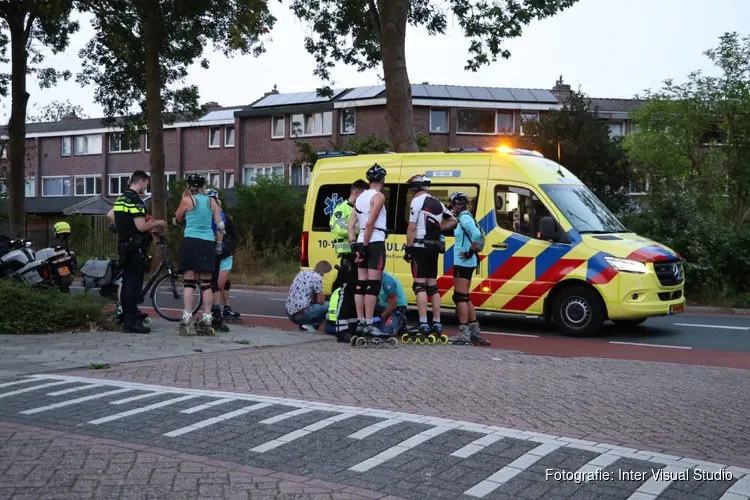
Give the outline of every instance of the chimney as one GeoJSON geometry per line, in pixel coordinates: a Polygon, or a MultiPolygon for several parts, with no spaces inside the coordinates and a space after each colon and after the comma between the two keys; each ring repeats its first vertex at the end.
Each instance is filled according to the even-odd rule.
{"type": "Polygon", "coordinates": [[[214,101],[212,101],[207,103],[206,102],[205,106],[207,110],[211,110],[220,109],[221,107],[221,105],[214,101]]]}
{"type": "Polygon", "coordinates": [[[571,86],[563,83],[563,78],[561,74],[560,77],[556,82],[556,85],[554,86],[552,90],[554,91],[561,92],[571,92],[571,86]]]}
{"type": "Polygon", "coordinates": [[[69,113],[62,116],[61,120],[64,121],[73,120],[77,120],[81,118],[74,113],[69,113]]]}
{"type": "Polygon", "coordinates": [[[424,85],[429,85],[429,82],[427,81],[425,81],[420,84],[424,85]]]}
{"type": "Polygon", "coordinates": [[[277,85],[274,85],[272,91],[264,93],[264,97],[275,94],[279,94],[279,92],[277,89],[277,85]]]}

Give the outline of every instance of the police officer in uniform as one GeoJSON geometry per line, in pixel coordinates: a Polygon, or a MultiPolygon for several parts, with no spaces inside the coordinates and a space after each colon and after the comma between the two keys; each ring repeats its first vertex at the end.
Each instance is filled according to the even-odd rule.
{"type": "Polygon", "coordinates": [[[143,314],[138,311],[138,305],[142,299],[141,295],[146,265],[147,251],[150,240],[149,232],[156,228],[166,226],[166,220],[147,221],[145,205],[141,197],[148,188],[150,178],[145,172],[138,170],[133,173],[129,181],[129,188],[120,195],[115,202],[111,212],[114,217],[116,229],[118,236],[118,252],[123,270],[120,301],[123,309],[123,331],[127,333],[150,333],[150,329],[142,324],[143,314]]]}
{"type": "MultiPolygon", "coordinates": [[[[356,332],[357,317],[354,297],[355,293],[354,289],[358,278],[356,265],[354,261],[355,257],[349,242],[348,227],[350,218],[356,201],[360,194],[370,187],[365,180],[357,180],[351,185],[349,197],[334,208],[330,221],[330,228],[333,241],[333,248],[340,260],[337,277],[332,287],[337,293],[336,301],[331,300],[329,304],[334,304],[336,321],[336,335],[339,342],[349,342],[350,335],[356,332]],[[338,293],[342,294],[339,301],[338,293]]],[[[329,321],[332,316],[329,310],[329,321]]]]}

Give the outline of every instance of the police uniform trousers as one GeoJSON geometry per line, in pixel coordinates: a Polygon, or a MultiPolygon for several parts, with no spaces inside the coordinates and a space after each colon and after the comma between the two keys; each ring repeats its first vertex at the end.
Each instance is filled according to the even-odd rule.
{"type": "Polygon", "coordinates": [[[145,272],[146,260],[143,250],[138,248],[127,242],[120,242],[118,246],[118,251],[122,268],[122,280],[120,296],[124,323],[131,324],[135,322],[138,311],[138,305],[143,301],[142,294],[142,290],[145,272]]]}
{"type": "Polygon", "coordinates": [[[340,268],[332,289],[341,288],[342,297],[340,299],[342,303],[337,318],[342,324],[346,321],[349,330],[354,331],[356,330],[357,315],[354,297],[356,284],[358,280],[357,266],[354,260],[355,258],[353,253],[346,253],[341,255],[340,268]]]}

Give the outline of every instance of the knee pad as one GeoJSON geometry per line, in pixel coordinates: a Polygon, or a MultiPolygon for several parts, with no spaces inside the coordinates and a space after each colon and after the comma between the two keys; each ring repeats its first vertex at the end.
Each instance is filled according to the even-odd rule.
{"type": "Polygon", "coordinates": [[[371,280],[367,282],[367,288],[365,294],[367,295],[378,296],[380,292],[382,284],[381,280],[371,280]]]}
{"type": "Polygon", "coordinates": [[[227,280],[225,284],[224,289],[225,291],[229,291],[231,287],[231,281],[229,280],[227,280]]]}
{"type": "Polygon", "coordinates": [[[426,291],[429,297],[437,294],[439,294],[439,287],[436,285],[430,285],[426,287],[426,291]]]}
{"type": "Polygon", "coordinates": [[[201,280],[200,285],[200,290],[203,292],[208,290],[212,288],[212,285],[211,280],[201,280]]]}
{"type": "Polygon", "coordinates": [[[363,280],[359,280],[356,282],[355,291],[355,295],[365,295],[366,290],[368,282],[363,280]]]}
{"type": "Polygon", "coordinates": [[[467,293],[454,292],[452,296],[452,299],[455,304],[462,303],[468,303],[470,300],[470,295],[467,293]]]}
{"type": "Polygon", "coordinates": [[[414,290],[415,295],[418,295],[420,293],[427,293],[427,285],[424,283],[414,282],[412,286],[413,292],[414,290]]]}
{"type": "Polygon", "coordinates": [[[184,282],[184,288],[186,288],[195,289],[197,286],[197,280],[193,279],[185,279],[184,282]]]}

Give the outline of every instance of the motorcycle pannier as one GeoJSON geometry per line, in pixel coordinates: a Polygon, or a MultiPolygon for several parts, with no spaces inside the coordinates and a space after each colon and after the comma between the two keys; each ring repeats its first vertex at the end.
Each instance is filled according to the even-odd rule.
{"type": "Polygon", "coordinates": [[[108,259],[92,259],[87,261],[81,270],[83,281],[83,285],[85,289],[98,288],[112,284],[114,276],[113,262],[108,259]]]}

